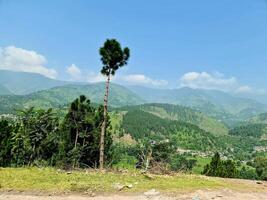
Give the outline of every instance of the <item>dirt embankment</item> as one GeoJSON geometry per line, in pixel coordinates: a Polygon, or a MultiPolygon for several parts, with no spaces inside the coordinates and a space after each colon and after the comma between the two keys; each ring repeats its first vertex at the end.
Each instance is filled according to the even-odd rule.
{"type": "Polygon", "coordinates": [[[113,195],[101,196],[101,195],[93,197],[88,196],[84,195],[58,195],[54,196],[52,195],[47,196],[45,195],[40,195],[34,194],[36,195],[22,194],[14,194],[4,193],[0,194],[0,199],[3,200],[267,200],[267,190],[262,192],[238,192],[230,190],[219,190],[215,191],[203,190],[199,190],[192,193],[184,193],[168,195],[157,194],[153,195],[138,194],[132,195],[113,195]]]}

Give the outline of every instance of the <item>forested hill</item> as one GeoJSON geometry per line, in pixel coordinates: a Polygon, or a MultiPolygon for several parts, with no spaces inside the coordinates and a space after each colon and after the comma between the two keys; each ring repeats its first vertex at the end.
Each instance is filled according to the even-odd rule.
{"type": "MultiPolygon", "coordinates": [[[[115,133],[124,141],[123,136],[125,136],[126,141],[132,143],[145,140],[163,141],[167,140],[171,142],[176,148],[187,151],[195,151],[199,154],[203,153],[207,155],[216,151],[220,151],[225,157],[242,160],[246,160],[251,159],[255,155],[265,155],[264,150],[267,144],[267,139],[253,133],[256,129],[252,128],[244,132],[242,128],[238,127],[230,130],[230,134],[221,135],[212,133],[202,129],[195,124],[191,124],[196,120],[191,120],[191,123],[181,121],[168,118],[164,118],[142,109],[142,106],[133,106],[112,112],[113,124],[115,129],[115,133]],[[129,134],[134,141],[129,138],[129,134]],[[114,115],[118,117],[115,119],[114,115]]],[[[259,126],[257,130],[264,131],[259,126]]],[[[183,120],[189,119],[188,115],[183,120]]],[[[194,117],[193,113],[190,117],[194,117]]],[[[256,134],[263,134],[260,132],[256,134]]],[[[163,112],[162,116],[164,116],[163,112]]]]}
{"type": "Polygon", "coordinates": [[[230,130],[229,133],[230,135],[234,135],[244,137],[250,137],[261,138],[265,136],[266,135],[267,137],[267,124],[246,124],[248,125],[244,125],[238,126],[230,130]]]}
{"type": "Polygon", "coordinates": [[[267,112],[267,107],[263,104],[251,99],[237,97],[231,94],[216,90],[194,89],[186,87],[175,89],[161,89],[149,88],[138,86],[129,86],[129,90],[130,89],[141,97],[149,103],[165,103],[182,105],[198,109],[208,115],[216,118],[230,123],[237,120],[243,120],[249,118],[266,110],[267,112]]]}
{"type": "Polygon", "coordinates": [[[249,121],[253,123],[262,123],[267,124],[267,111],[266,113],[262,113],[251,118],[249,121]]]}
{"type": "Polygon", "coordinates": [[[201,151],[213,151],[223,149],[224,146],[219,141],[217,137],[212,134],[201,129],[197,126],[192,124],[174,120],[163,119],[147,112],[140,110],[131,110],[126,113],[123,117],[122,126],[121,126],[124,133],[129,134],[137,141],[140,140],[149,139],[157,141],[170,140],[175,146],[180,148],[201,151]]]}
{"type": "MultiPolygon", "coordinates": [[[[90,98],[91,102],[98,103],[103,103],[104,91],[105,86],[104,83],[95,83],[97,84],[79,85],[67,85],[53,88],[46,90],[41,91],[26,95],[4,95],[0,96],[0,113],[11,113],[15,112],[14,110],[33,106],[37,108],[54,108],[63,106],[70,103],[76,98],[81,95],[85,95],[90,98]]],[[[110,88],[109,105],[115,107],[129,105],[134,105],[144,103],[142,99],[132,92],[124,87],[116,84],[111,84],[110,88]]]]}
{"type": "Polygon", "coordinates": [[[207,116],[204,114],[200,112],[190,108],[182,106],[177,105],[165,104],[154,103],[152,104],[146,104],[135,106],[128,106],[116,109],[122,111],[130,111],[139,110],[147,112],[161,118],[180,121],[190,123],[198,126],[205,131],[213,133],[215,135],[225,135],[229,132],[228,131],[227,127],[222,123],[217,120],[207,116]]]}

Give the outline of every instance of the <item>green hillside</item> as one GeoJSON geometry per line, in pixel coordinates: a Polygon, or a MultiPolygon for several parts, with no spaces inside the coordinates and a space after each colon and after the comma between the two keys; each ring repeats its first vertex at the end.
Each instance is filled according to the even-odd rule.
{"type": "Polygon", "coordinates": [[[122,128],[125,133],[129,134],[136,140],[147,138],[155,140],[160,141],[168,139],[174,143],[178,148],[202,151],[218,150],[224,147],[223,146],[214,135],[201,129],[197,126],[192,124],[183,122],[170,120],[161,118],[147,112],[140,110],[133,110],[126,113],[123,118],[122,124],[122,128]]]}
{"type": "Polygon", "coordinates": [[[213,90],[194,89],[183,87],[185,88],[173,89],[155,89],[136,86],[131,86],[130,89],[148,102],[155,103],[162,103],[177,104],[186,106],[194,108],[207,114],[218,119],[222,120],[227,123],[231,124],[236,121],[243,120],[253,116],[267,109],[266,105],[260,103],[254,100],[243,98],[237,97],[227,93],[219,91],[213,90]]]}
{"type": "Polygon", "coordinates": [[[137,141],[149,138],[158,141],[163,141],[167,139],[174,143],[175,146],[183,151],[196,151],[198,155],[202,156],[204,155],[198,152],[203,152],[205,156],[218,150],[226,157],[229,158],[241,160],[250,160],[256,155],[266,155],[263,150],[267,147],[267,140],[263,138],[266,136],[261,131],[266,130],[259,127],[248,127],[245,131],[239,126],[229,130],[230,134],[228,134],[228,129],[220,122],[215,119],[208,117],[201,113],[189,108],[181,106],[166,104],[143,104],[145,105],[129,106],[117,108],[111,112],[112,126],[115,130],[114,133],[120,137],[125,136],[122,141],[130,144],[134,144],[133,140],[137,141]],[[130,134],[132,138],[128,138],[130,134]]]}
{"type": "MultiPolygon", "coordinates": [[[[69,85],[58,87],[53,88],[46,90],[37,92],[27,95],[16,96],[14,95],[4,96],[0,96],[0,113],[12,113],[16,109],[27,107],[48,108],[52,107],[52,108],[64,106],[72,101],[80,95],[85,94],[93,103],[102,103],[104,96],[104,83],[96,83],[98,84],[82,85],[69,85]]],[[[144,101],[132,92],[125,88],[119,85],[111,84],[110,91],[109,102],[110,106],[119,107],[117,106],[134,105],[144,103],[144,101]]]]}
{"type": "MultiPolygon", "coordinates": [[[[240,160],[250,160],[256,155],[267,155],[264,150],[267,146],[267,140],[257,137],[249,137],[242,135],[235,134],[219,135],[215,135],[202,129],[197,126],[190,123],[162,118],[148,112],[139,109],[132,109],[122,113],[117,113],[115,126],[115,133],[119,133],[120,137],[124,135],[130,135],[135,141],[151,139],[149,140],[162,141],[169,140],[176,148],[181,150],[181,152],[194,152],[202,157],[210,155],[217,151],[221,152],[225,157],[240,160]]],[[[114,112],[111,117],[114,117],[114,112]]]]}
{"type": "Polygon", "coordinates": [[[250,119],[249,121],[253,123],[262,123],[267,124],[267,111],[266,113],[262,113],[255,116],[250,119]]]}
{"type": "MultiPolygon", "coordinates": [[[[230,94],[214,90],[209,90],[185,88],[173,89],[155,89],[136,86],[128,86],[128,91],[125,87],[119,86],[112,90],[114,94],[110,96],[110,105],[114,106],[133,105],[146,102],[149,103],[164,103],[187,106],[204,113],[209,116],[217,119],[223,122],[230,127],[234,127],[238,123],[243,120],[250,118],[260,113],[267,111],[267,107],[264,105],[254,100],[237,97],[230,94]]],[[[75,83],[51,79],[39,74],[31,73],[0,70],[0,95],[25,95],[27,96],[16,97],[0,97],[3,100],[0,102],[7,102],[7,105],[0,105],[0,112],[12,110],[18,107],[28,106],[53,107],[68,103],[80,94],[85,94],[94,102],[102,102],[104,92],[103,91],[103,84],[91,84],[94,86],[90,87],[85,83],[75,83]]]]}
{"type": "Polygon", "coordinates": [[[246,125],[242,125],[234,128],[229,131],[229,134],[232,135],[240,136],[245,137],[250,137],[261,138],[262,136],[267,134],[267,124],[248,124],[246,125]]]}
{"type": "Polygon", "coordinates": [[[185,122],[193,124],[198,126],[205,131],[213,133],[215,135],[224,135],[228,133],[228,130],[226,126],[222,123],[217,120],[207,116],[202,113],[190,108],[182,106],[168,104],[164,104],[155,103],[151,104],[147,104],[135,106],[131,106],[120,108],[120,110],[140,110],[145,111],[154,115],[161,118],[172,120],[176,120],[185,122]]]}

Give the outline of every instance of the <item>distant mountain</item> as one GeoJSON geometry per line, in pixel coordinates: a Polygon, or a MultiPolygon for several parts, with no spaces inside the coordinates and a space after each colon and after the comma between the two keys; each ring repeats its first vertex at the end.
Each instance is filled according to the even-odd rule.
{"type": "Polygon", "coordinates": [[[36,91],[45,90],[53,87],[66,85],[71,83],[70,82],[62,81],[51,79],[39,74],[34,73],[22,72],[16,72],[4,70],[0,70],[0,85],[4,87],[12,94],[20,95],[29,94],[36,91]]]}
{"type": "Polygon", "coordinates": [[[10,95],[13,93],[9,90],[4,86],[0,84],[0,95],[10,95]]]}
{"type": "Polygon", "coordinates": [[[215,90],[193,89],[187,87],[176,89],[156,89],[148,88],[137,86],[129,86],[130,91],[131,90],[148,102],[155,103],[161,103],[178,104],[191,107],[217,118],[225,121],[229,120],[238,119],[242,120],[250,117],[265,110],[267,111],[267,106],[254,100],[243,98],[233,96],[227,93],[215,90]]]}
{"type": "Polygon", "coordinates": [[[262,113],[255,116],[250,119],[249,118],[249,122],[256,123],[260,123],[267,124],[267,111],[266,113],[262,113]]]}
{"type": "MultiPolygon", "coordinates": [[[[97,103],[103,103],[105,84],[103,83],[95,83],[97,84],[79,85],[67,85],[59,87],[52,88],[47,90],[39,91],[31,94],[25,95],[8,95],[0,96],[0,113],[7,113],[14,112],[15,109],[19,109],[34,106],[40,108],[60,107],[68,104],[80,95],[86,95],[92,102],[97,103]]],[[[111,84],[110,88],[109,105],[116,107],[120,106],[131,105],[135,105],[140,104],[145,102],[143,100],[135,94],[126,88],[122,86],[114,84],[111,84]]]]}
{"type": "Polygon", "coordinates": [[[165,119],[172,120],[180,121],[193,124],[208,132],[212,133],[217,136],[220,135],[226,135],[228,134],[228,130],[226,126],[222,123],[217,120],[207,116],[202,113],[199,112],[190,108],[177,105],[167,104],[152,103],[150,104],[146,104],[134,106],[130,106],[118,108],[115,110],[124,111],[129,111],[140,110],[154,115],[155,116],[165,119]]]}
{"type": "MultiPolygon", "coordinates": [[[[267,106],[254,100],[234,96],[230,94],[214,90],[209,90],[185,88],[173,89],[154,89],[137,86],[128,86],[128,90],[124,87],[114,84],[113,94],[110,97],[110,104],[114,106],[133,105],[140,103],[164,103],[187,106],[195,109],[224,122],[230,126],[234,125],[238,122],[249,118],[263,112],[267,112],[267,106]]],[[[7,111],[14,106],[14,108],[33,105],[43,107],[63,105],[69,102],[78,95],[86,93],[93,102],[102,102],[104,91],[103,83],[97,84],[75,83],[51,79],[39,74],[22,72],[15,72],[3,70],[0,70],[0,95],[27,95],[25,96],[15,96],[11,97],[3,96],[0,97],[2,101],[8,102],[6,105],[0,105],[1,109],[7,111]],[[14,103],[13,105],[10,102],[14,103]]]]}

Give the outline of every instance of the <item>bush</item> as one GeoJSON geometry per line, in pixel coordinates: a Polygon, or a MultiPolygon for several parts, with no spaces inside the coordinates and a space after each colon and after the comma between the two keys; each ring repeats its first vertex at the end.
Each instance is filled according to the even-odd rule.
{"type": "Polygon", "coordinates": [[[191,171],[192,169],[196,164],[197,160],[193,159],[186,159],[186,157],[184,156],[178,155],[176,154],[171,157],[170,163],[170,167],[172,171],[191,171]]]}
{"type": "Polygon", "coordinates": [[[234,162],[230,160],[222,161],[218,152],[213,156],[213,157],[211,162],[205,166],[203,171],[202,174],[204,174],[208,176],[213,176],[227,178],[233,178],[238,177],[238,171],[236,167],[234,162]]]}

